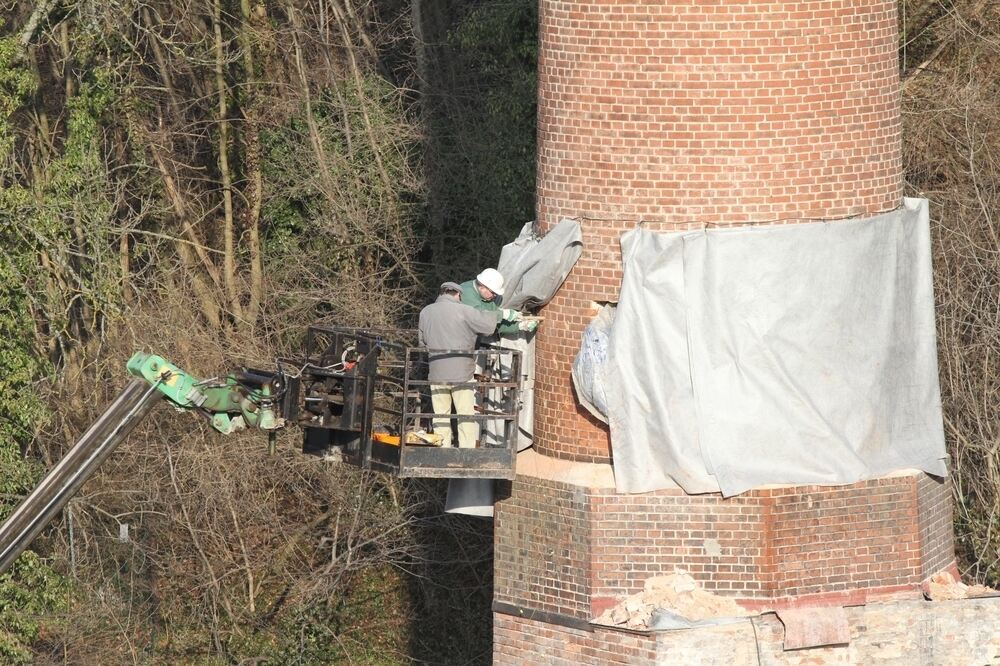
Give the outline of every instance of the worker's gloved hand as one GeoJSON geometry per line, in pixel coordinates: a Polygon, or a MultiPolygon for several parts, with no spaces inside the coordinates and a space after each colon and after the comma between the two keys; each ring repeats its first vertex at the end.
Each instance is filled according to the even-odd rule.
{"type": "Polygon", "coordinates": [[[518,324],[518,329],[523,332],[533,332],[537,329],[539,321],[535,320],[521,320],[518,324]]]}
{"type": "Polygon", "coordinates": [[[502,312],[501,320],[507,322],[512,322],[519,321],[522,315],[519,311],[511,309],[503,309],[502,312]]]}

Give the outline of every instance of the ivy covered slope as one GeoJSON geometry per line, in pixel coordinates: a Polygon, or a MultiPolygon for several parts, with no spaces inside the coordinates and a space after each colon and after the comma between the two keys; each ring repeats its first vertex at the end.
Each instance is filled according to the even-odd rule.
{"type": "MultiPolygon", "coordinates": [[[[400,3],[345,4],[332,13],[328,4],[200,0],[194,3],[11,2],[8,24],[0,29],[0,359],[0,499],[8,511],[113,398],[124,381],[124,360],[137,349],[154,350],[208,375],[243,363],[254,366],[296,347],[306,325],[318,321],[385,327],[406,325],[421,303],[422,270],[413,260],[420,248],[424,199],[419,129],[408,93],[408,68],[386,65],[407,38],[409,8],[400,3]]],[[[444,557],[448,537],[425,539],[441,507],[438,490],[334,468],[298,454],[297,433],[288,432],[273,459],[254,436],[218,438],[195,422],[167,413],[144,423],[75,498],[72,512],[55,522],[0,584],[0,663],[39,657],[87,663],[229,663],[265,658],[271,663],[406,662],[421,643],[411,609],[424,608],[420,622],[446,624],[449,609],[426,603],[427,591],[412,582],[444,557]],[[129,526],[128,541],[117,539],[122,523],[129,526]]],[[[483,653],[482,644],[458,648],[483,653]]]]}
{"type": "MultiPolygon", "coordinates": [[[[46,418],[46,406],[35,390],[35,383],[48,374],[48,365],[38,352],[34,335],[32,286],[45,278],[37,263],[38,239],[34,237],[31,214],[33,199],[30,191],[10,183],[9,163],[16,143],[9,117],[35,93],[36,81],[29,71],[18,63],[19,51],[13,39],[0,39],[0,170],[0,177],[7,185],[0,188],[0,291],[0,519],[5,519],[16,505],[18,499],[31,489],[40,476],[42,467],[23,455],[46,418]]],[[[68,600],[68,589],[64,579],[34,553],[25,553],[10,571],[0,576],[0,659],[5,663],[29,663],[31,655],[30,646],[39,636],[41,617],[64,606],[68,600]]]]}
{"type": "MultiPolygon", "coordinates": [[[[6,5],[0,41],[0,512],[7,512],[122,387],[124,362],[135,350],[155,351],[208,376],[242,364],[257,366],[297,346],[305,326],[316,321],[371,326],[407,326],[441,280],[467,278],[496,261],[499,249],[534,213],[537,16],[536,0],[273,2],[226,0],[90,2],[17,0],[6,5]]],[[[67,517],[56,522],[0,583],[0,663],[54,660],[82,663],[409,663],[489,663],[492,537],[489,524],[440,516],[441,488],[331,468],[299,454],[297,433],[285,433],[274,458],[254,436],[217,438],[199,423],[167,412],[140,427],[74,501],[72,548],[67,517]],[[117,540],[121,523],[129,523],[129,541],[117,540]]],[[[909,191],[933,200],[943,397],[955,473],[959,545],[966,574],[997,584],[1000,485],[995,462],[1000,344],[997,321],[998,106],[998,8],[980,0],[940,3],[905,0],[901,17],[905,165],[909,191]]]]}

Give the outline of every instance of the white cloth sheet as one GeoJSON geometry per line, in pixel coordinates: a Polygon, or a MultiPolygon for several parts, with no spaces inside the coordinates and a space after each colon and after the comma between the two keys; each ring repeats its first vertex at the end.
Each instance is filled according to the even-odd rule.
{"type": "Polygon", "coordinates": [[[661,234],[637,229],[622,235],[624,274],[619,306],[611,329],[605,383],[616,480],[620,492],[643,492],[679,485],[688,493],[721,492],[728,497],[765,484],[846,484],[912,467],[945,476],[945,452],[937,364],[927,201],[907,198],[899,210],[865,219],[661,234]]]}
{"type": "MultiPolygon", "coordinates": [[[[564,218],[541,238],[534,233],[534,223],[526,223],[515,240],[503,247],[497,268],[505,278],[506,287],[502,306],[522,310],[534,310],[549,302],[566,278],[582,252],[582,232],[578,221],[564,218]]],[[[521,398],[518,435],[518,452],[533,445],[534,399],[535,333],[521,333],[500,338],[500,347],[521,351],[521,398]]]]}

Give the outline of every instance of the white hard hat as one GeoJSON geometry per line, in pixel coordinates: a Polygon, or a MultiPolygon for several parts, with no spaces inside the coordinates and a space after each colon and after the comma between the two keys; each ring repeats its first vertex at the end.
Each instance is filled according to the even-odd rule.
{"type": "Polygon", "coordinates": [[[500,272],[492,268],[488,268],[477,274],[476,280],[496,295],[502,296],[504,292],[504,279],[500,272]]]}

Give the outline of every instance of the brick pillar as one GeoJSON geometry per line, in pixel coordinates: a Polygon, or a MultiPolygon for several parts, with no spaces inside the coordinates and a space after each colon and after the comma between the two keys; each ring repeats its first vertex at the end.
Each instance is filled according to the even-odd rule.
{"type": "Polygon", "coordinates": [[[539,100],[537,218],[543,232],[565,216],[581,221],[585,251],[566,282],[547,307],[537,341],[535,451],[522,452],[508,498],[497,503],[495,524],[494,663],[658,663],[656,638],[594,628],[588,621],[622,597],[642,590],[645,579],[684,568],[707,589],[755,609],[806,604],[852,605],[887,594],[919,594],[918,585],[933,573],[954,566],[949,486],[922,473],[906,472],[841,487],[795,486],[758,489],[728,500],[714,494],[689,496],[677,487],[634,496],[615,492],[608,430],[578,407],[569,370],[595,302],[617,301],[621,277],[620,234],[641,221],[654,230],[844,218],[898,208],[902,195],[896,2],[721,0],[540,0],[539,100]]]}
{"type": "Polygon", "coordinates": [[[540,0],[540,20],[537,217],[543,231],[565,217],[581,219],[585,252],[563,288],[543,311],[546,321],[539,334],[536,386],[537,448],[550,456],[597,463],[610,460],[608,431],[584,413],[574,399],[568,372],[594,301],[616,301],[620,280],[619,234],[641,220],[654,229],[854,216],[894,209],[901,200],[900,119],[895,0],[776,2],[744,0],[659,2],[596,0],[577,2],[540,0]]]}

